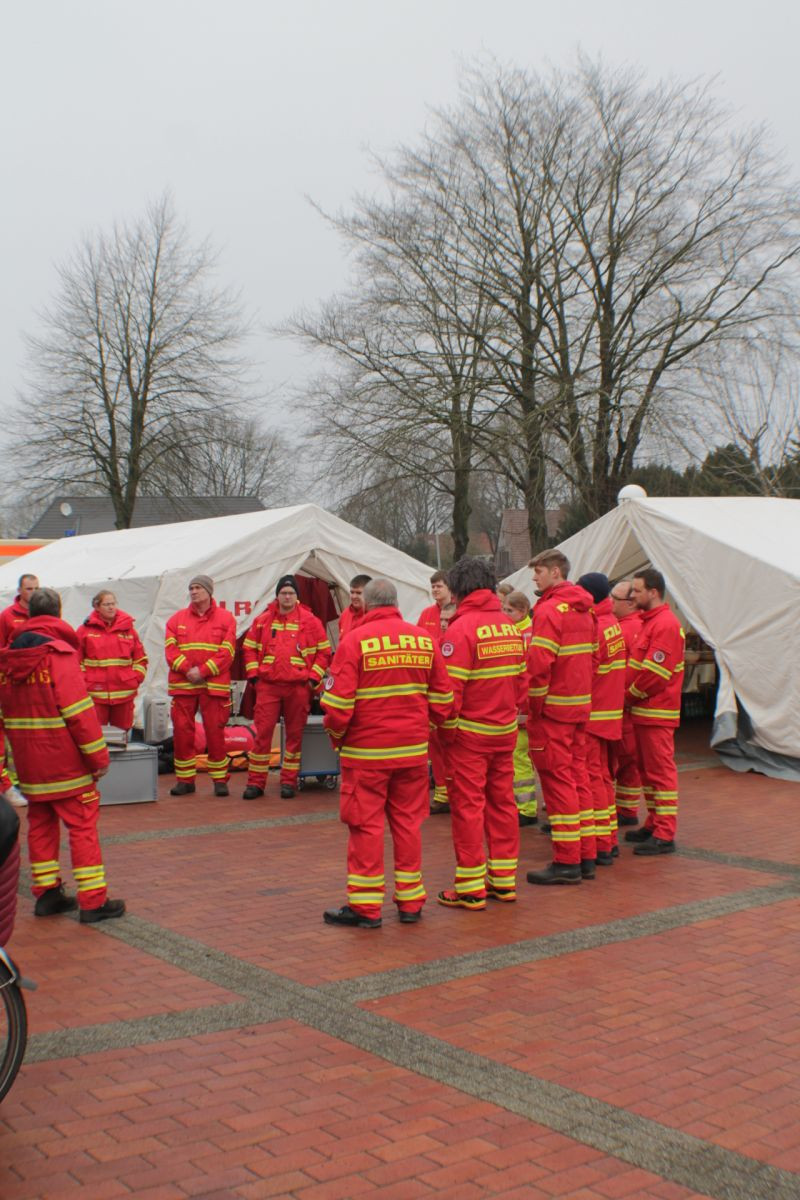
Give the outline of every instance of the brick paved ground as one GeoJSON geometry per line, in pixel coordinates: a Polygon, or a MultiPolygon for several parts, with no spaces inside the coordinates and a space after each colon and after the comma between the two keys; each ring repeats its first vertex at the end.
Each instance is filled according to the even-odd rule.
{"type": "MultiPolygon", "coordinates": [[[[652,861],[624,856],[594,882],[569,889],[520,888],[519,903],[470,914],[429,905],[419,926],[400,926],[389,904],[379,933],[324,927],[321,909],[344,901],[344,831],[336,819],[336,794],[318,788],[281,802],[274,776],[263,801],[242,802],[243,776],[235,777],[231,800],[213,800],[206,780],[193,798],[169,799],[167,778],[158,804],[104,809],[102,826],[112,893],[125,895],[131,914],[122,921],[85,929],[69,916],[37,921],[24,897],[12,950],[40,989],[27,997],[32,1034],[22,1075],[0,1110],[0,1197],[5,1200],[75,1200],[292,1197],[319,1200],[365,1196],[601,1200],[768,1200],[800,1197],[800,826],[795,818],[800,787],[721,769],[705,748],[705,729],[688,727],[680,738],[682,808],[678,856],[652,861]]],[[[431,894],[451,881],[453,862],[446,817],[426,825],[425,877],[431,894]]],[[[548,841],[534,828],[523,830],[522,870],[548,861],[548,841]]]]}

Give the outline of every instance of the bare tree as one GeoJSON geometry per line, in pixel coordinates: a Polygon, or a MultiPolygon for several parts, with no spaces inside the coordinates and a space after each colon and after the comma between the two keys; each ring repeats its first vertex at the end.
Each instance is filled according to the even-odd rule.
{"type": "Polygon", "coordinates": [[[726,491],[740,489],[767,496],[785,495],[786,466],[792,459],[800,430],[800,356],[796,347],[784,344],[776,338],[749,339],[716,348],[699,366],[691,386],[682,429],[676,435],[696,463],[704,461],[709,445],[728,451],[717,471],[726,491]]]}
{"type": "Polygon", "coordinates": [[[204,446],[207,421],[232,399],[243,382],[243,365],[237,350],[245,329],[235,297],[211,285],[213,260],[207,245],[191,246],[186,230],[179,226],[167,198],[150,207],[142,220],[87,239],[68,262],[59,269],[60,289],[53,305],[42,314],[44,333],[29,338],[30,383],[20,402],[19,436],[15,448],[16,460],[56,486],[69,486],[106,494],[112,499],[118,529],[130,526],[137,495],[155,476],[173,478],[179,492],[181,475],[189,473],[195,452],[204,446]]]}
{"type": "Polygon", "coordinates": [[[161,463],[141,489],[148,494],[234,496],[257,496],[276,507],[292,503],[294,498],[293,453],[283,434],[263,428],[255,418],[244,416],[227,409],[210,413],[205,421],[202,440],[195,440],[191,457],[185,456],[180,475],[175,478],[168,463],[161,463]]]}
{"type": "MultiPolygon", "coordinates": [[[[702,84],[660,83],[650,86],[635,72],[612,71],[581,58],[573,70],[542,75],[499,67],[466,73],[460,104],[436,115],[416,145],[399,149],[382,167],[389,201],[358,204],[356,215],[336,224],[349,240],[364,238],[364,214],[369,212],[369,256],[357,259],[356,291],[329,309],[327,327],[299,328],[299,334],[327,344],[362,373],[350,381],[356,401],[347,418],[366,448],[365,426],[377,419],[381,433],[368,444],[377,457],[395,454],[411,424],[452,429],[450,394],[432,385],[430,340],[452,349],[452,338],[467,339],[471,401],[462,407],[472,469],[489,461],[522,492],[528,511],[532,544],[546,544],[545,502],[555,476],[592,519],[611,506],[656,425],[677,412],[695,363],[710,347],[737,340],[789,315],[800,244],[800,210],[780,164],[770,158],[762,132],[733,132],[730,118],[702,84]],[[373,414],[364,380],[378,387],[388,402],[373,414]],[[426,301],[435,294],[435,333],[426,301]]],[[[456,462],[448,452],[443,474],[456,462]]]]}

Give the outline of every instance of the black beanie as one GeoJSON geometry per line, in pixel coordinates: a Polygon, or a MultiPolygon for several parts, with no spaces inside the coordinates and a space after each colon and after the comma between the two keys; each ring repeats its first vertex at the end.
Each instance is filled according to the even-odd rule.
{"type": "Polygon", "coordinates": [[[610,590],[610,586],[609,581],[606,575],[601,573],[591,572],[581,576],[578,580],[578,585],[584,588],[593,598],[596,604],[608,597],[610,590]]]}
{"type": "Polygon", "coordinates": [[[296,594],[299,594],[296,578],[292,574],[288,574],[281,577],[278,581],[276,587],[276,596],[284,586],[289,586],[294,590],[296,594]]]}

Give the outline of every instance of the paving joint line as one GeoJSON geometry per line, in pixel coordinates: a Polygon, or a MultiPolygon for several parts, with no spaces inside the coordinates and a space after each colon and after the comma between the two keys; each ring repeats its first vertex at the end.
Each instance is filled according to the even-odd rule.
{"type": "MultiPolygon", "coordinates": [[[[122,1024],[140,1040],[149,1031],[161,1041],[192,1020],[205,1020],[205,1028],[194,1030],[189,1036],[245,1024],[287,1018],[363,1050],[383,1060],[514,1113],[583,1144],[717,1200],[796,1200],[798,1176],[573,1090],[490,1059],[361,1008],[334,992],[301,984],[135,917],[99,931],[152,954],[248,998],[244,1004],[221,1005],[187,1014],[172,1014],[168,1021],[148,1017],[122,1024]]],[[[126,1044],[110,1025],[32,1038],[32,1059],[46,1057],[37,1047],[52,1049],[60,1043],[73,1056],[126,1044]],[[103,1039],[109,1036],[116,1039],[111,1047],[103,1039]]],[[[769,901],[796,894],[796,889],[786,886],[740,893],[740,900],[769,901]]],[[[677,906],[683,912],[694,906],[677,906]]]]}

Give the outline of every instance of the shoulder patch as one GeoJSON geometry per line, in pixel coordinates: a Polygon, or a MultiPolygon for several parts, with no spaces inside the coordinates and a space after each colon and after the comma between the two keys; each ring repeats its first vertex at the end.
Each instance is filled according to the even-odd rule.
{"type": "Polygon", "coordinates": [[[324,689],[327,691],[332,689],[334,685],[334,677],[331,675],[327,675],[324,682],[324,689]]]}
{"type": "Polygon", "coordinates": [[[454,652],[454,647],[453,643],[449,641],[442,642],[440,647],[442,655],[446,658],[451,656],[454,652]]]}
{"type": "Polygon", "coordinates": [[[655,650],[652,655],[653,661],[659,664],[664,663],[666,656],[665,652],[659,650],[655,650]]]}

